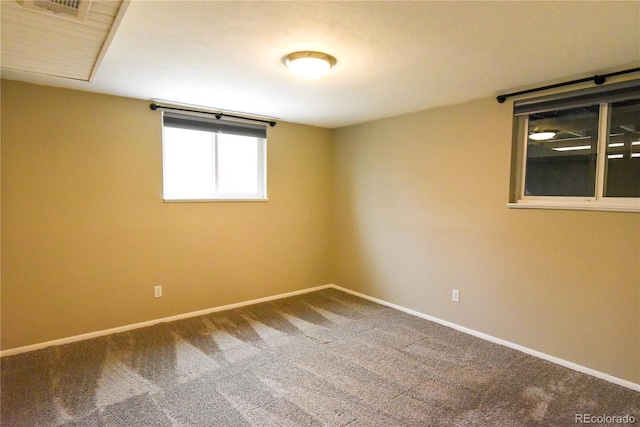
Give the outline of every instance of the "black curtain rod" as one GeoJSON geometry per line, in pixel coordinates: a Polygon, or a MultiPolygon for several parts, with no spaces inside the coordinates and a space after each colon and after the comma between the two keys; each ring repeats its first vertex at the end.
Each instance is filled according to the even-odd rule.
{"type": "Polygon", "coordinates": [[[561,83],[531,89],[507,94],[500,95],[496,98],[499,103],[504,103],[507,98],[520,95],[566,86],[585,82],[592,81],[597,85],[605,84],[606,78],[630,73],[639,72],[640,68],[631,69],[600,75],[595,75],[592,77],[579,79],[561,83]]]}
{"type": "Polygon", "coordinates": [[[264,120],[255,118],[232,115],[224,113],[195,110],[173,107],[163,106],[152,103],[150,105],[150,109],[154,111],[158,109],[170,110],[187,112],[214,115],[217,120],[221,119],[223,117],[227,117],[258,122],[269,124],[269,126],[274,127],[277,123],[274,121],[264,120]]]}

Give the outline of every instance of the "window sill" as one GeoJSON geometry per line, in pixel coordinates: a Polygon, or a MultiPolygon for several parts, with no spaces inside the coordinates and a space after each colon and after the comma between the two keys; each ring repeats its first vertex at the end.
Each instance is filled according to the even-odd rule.
{"type": "Polygon", "coordinates": [[[163,199],[163,203],[205,203],[226,202],[267,202],[269,198],[249,199],[233,199],[228,199],[163,199]]]}
{"type": "Polygon", "coordinates": [[[636,206],[630,205],[620,205],[598,204],[593,202],[575,203],[541,202],[534,202],[520,201],[515,203],[507,203],[507,207],[511,209],[536,209],[559,210],[601,211],[619,212],[636,213],[640,213],[640,205],[636,206]]]}

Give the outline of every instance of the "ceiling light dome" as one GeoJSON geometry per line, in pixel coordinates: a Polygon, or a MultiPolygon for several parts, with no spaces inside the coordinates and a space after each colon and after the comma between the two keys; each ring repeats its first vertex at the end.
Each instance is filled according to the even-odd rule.
{"type": "Polygon", "coordinates": [[[531,139],[537,141],[543,141],[548,140],[554,138],[558,131],[554,130],[545,130],[543,131],[534,131],[533,133],[529,134],[529,139],[531,139]]]}
{"type": "Polygon", "coordinates": [[[324,75],[336,64],[337,60],[332,56],[326,53],[310,51],[301,51],[288,54],[283,60],[284,64],[295,74],[300,77],[310,79],[322,77],[324,75]]]}

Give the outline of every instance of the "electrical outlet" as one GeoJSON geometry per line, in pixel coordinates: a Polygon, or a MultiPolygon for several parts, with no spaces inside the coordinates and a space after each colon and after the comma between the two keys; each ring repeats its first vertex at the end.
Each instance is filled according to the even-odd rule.
{"type": "Polygon", "coordinates": [[[154,286],[154,296],[155,298],[159,298],[162,297],[162,286],[154,286]]]}
{"type": "Polygon", "coordinates": [[[460,294],[459,290],[455,289],[453,289],[452,292],[452,301],[458,303],[460,299],[460,294]]]}

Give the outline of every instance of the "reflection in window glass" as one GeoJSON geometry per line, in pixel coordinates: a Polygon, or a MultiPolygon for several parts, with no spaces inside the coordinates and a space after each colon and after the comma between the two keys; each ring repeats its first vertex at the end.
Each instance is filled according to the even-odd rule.
{"type": "Polygon", "coordinates": [[[525,196],[548,196],[595,197],[598,135],[599,105],[529,114],[525,173],[525,196]]]}
{"type": "Polygon", "coordinates": [[[640,197],[640,100],[631,100],[611,104],[610,119],[610,129],[607,144],[607,155],[605,171],[605,178],[604,197],[640,197]]]}

